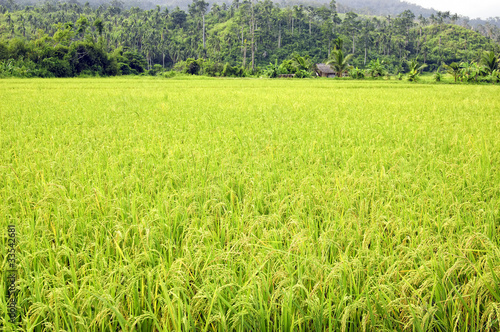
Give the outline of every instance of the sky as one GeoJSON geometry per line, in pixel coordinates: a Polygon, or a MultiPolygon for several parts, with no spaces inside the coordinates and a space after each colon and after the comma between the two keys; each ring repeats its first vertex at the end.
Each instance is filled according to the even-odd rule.
{"type": "Polygon", "coordinates": [[[449,11],[453,14],[456,13],[463,16],[467,16],[472,19],[479,17],[484,19],[490,17],[500,17],[500,0],[425,0],[407,0],[405,2],[414,3],[426,8],[433,8],[439,11],[449,11]]]}

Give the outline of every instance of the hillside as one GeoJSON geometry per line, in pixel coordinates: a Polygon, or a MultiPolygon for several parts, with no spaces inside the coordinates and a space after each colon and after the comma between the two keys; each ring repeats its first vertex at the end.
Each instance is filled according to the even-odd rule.
{"type": "Polygon", "coordinates": [[[343,40],[342,51],[353,54],[352,64],[364,69],[371,60],[383,59],[392,73],[403,70],[408,59],[418,58],[428,64],[428,70],[436,70],[442,62],[463,61],[477,61],[481,52],[488,50],[499,51],[500,29],[491,26],[479,33],[454,24],[447,24],[450,20],[438,20],[417,19],[414,13],[407,11],[392,17],[360,15],[350,12],[345,14],[339,13],[338,18],[332,22],[335,13],[328,7],[282,7],[269,1],[255,3],[234,3],[230,6],[212,6],[209,10],[201,0],[187,12],[179,9],[169,10],[158,8],[147,10],[136,8],[127,9],[118,2],[103,7],[82,6],[78,4],[49,4],[10,11],[0,6],[0,61],[15,60],[23,67],[35,68],[44,75],[69,76],[86,72],[98,72],[103,75],[122,72],[140,72],[158,65],[162,68],[172,68],[191,59],[204,59],[213,65],[212,74],[221,73],[225,63],[254,72],[263,69],[271,63],[280,62],[297,54],[308,57],[311,63],[327,62],[337,40],[343,40]],[[203,17],[202,9],[207,11],[203,17]]]}

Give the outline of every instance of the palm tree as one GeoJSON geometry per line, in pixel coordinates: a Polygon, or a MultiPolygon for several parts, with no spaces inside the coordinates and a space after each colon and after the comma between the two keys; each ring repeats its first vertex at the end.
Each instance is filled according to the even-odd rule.
{"type": "Polygon", "coordinates": [[[327,61],[327,63],[326,64],[331,66],[336,73],[337,77],[342,77],[342,74],[348,72],[348,70],[352,66],[348,64],[349,60],[353,57],[353,53],[348,55],[346,57],[341,49],[336,49],[336,48],[332,51],[331,55],[331,59],[327,61]]]}
{"type": "Polygon", "coordinates": [[[104,29],[104,25],[102,20],[100,19],[96,19],[94,22],[94,26],[95,26],[101,40],[102,43],[102,36],[104,29]]]}
{"type": "Polygon", "coordinates": [[[309,71],[312,65],[311,64],[308,56],[304,57],[303,57],[296,53],[295,52],[292,56],[293,65],[299,70],[309,71]]]}
{"type": "Polygon", "coordinates": [[[460,75],[461,68],[459,63],[453,62],[449,65],[446,65],[444,62],[442,65],[446,70],[446,71],[454,77],[455,82],[457,82],[457,79],[460,75]]]}
{"type": "Polygon", "coordinates": [[[499,58],[495,55],[494,51],[486,51],[482,54],[481,58],[481,62],[483,66],[490,75],[494,70],[500,69],[499,68],[499,58]]]}
{"type": "Polygon", "coordinates": [[[334,49],[342,50],[343,46],[343,38],[342,40],[339,36],[339,38],[337,38],[333,41],[334,43],[334,49]]]}

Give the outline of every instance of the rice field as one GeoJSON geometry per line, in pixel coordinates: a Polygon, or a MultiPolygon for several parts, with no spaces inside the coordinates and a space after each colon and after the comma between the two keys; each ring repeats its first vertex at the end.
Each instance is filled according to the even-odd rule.
{"type": "Polygon", "coordinates": [[[17,328],[24,331],[499,331],[500,327],[500,86],[414,84],[396,81],[221,79],[175,80],[144,78],[86,79],[0,79],[0,255],[2,263],[0,322],[6,332],[16,329],[8,317],[7,278],[8,224],[15,224],[17,234],[17,328]]]}

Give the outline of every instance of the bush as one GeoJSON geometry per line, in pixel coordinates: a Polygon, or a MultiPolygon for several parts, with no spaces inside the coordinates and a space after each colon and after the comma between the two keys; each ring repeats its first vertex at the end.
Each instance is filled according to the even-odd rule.
{"type": "Polygon", "coordinates": [[[25,78],[34,77],[53,77],[53,74],[49,72],[43,68],[38,68],[34,62],[30,60],[23,60],[22,58],[18,60],[11,59],[4,61],[0,61],[0,77],[27,77],[25,78]]]}
{"type": "Polygon", "coordinates": [[[171,78],[175,77],[177,73],[176,72],[172,70],[172,71],[163,72],[163,77],[166,78],[171,78]]]}
{"type": "Polygon", "coordinates": [[[266,68],[264,71],[264,75],[267,77],[272,78],[276,78],[278,75],[278,71],[279,67],[277,63],[278,61],[279,60],[275,60],[275,64],[270,63],[266,68]]]}
{"type": "Polygon", "coordinates": [[[201,64],[203,60],[201,59],[196,60],[191,58],[189,58],[185,61],[186,62],[182,61],[175,65],[177,66],[175,67],[179,67],[183,66],[182,71],[182,72],[193,75],[198,75],[201,69],[201,64]]]}
{"type": "Polygon", "coordinates": [[[442,74],[438,71],[437,70],[434,76],[435,81],[437,82],[441,82],[442,78],[442,74]]]}
{"type": "Polygon", "coordinates": [[[388,72],[385,66],[385,64],[383,60],[378,59],[376,60],[371,60],[369,64],[368,65],[368,71],[367,71],[370,76],[374,78],[382,77],[388,74],[388,72]]]}
{"type": "Polygon", "coordinates": [[[354,79],[363,79],[365,78],[365,74],[363,70],[358,68],[359,67],[354,67],[356,68],[352,68],[349,72],[350,77],[352,77],[354,79]]]}
{"type": "Polygon", "coordinates": [[[43,59],[41,64],[44,69],[53,74],[53,76],[58,77],[68,77],[72,76],[72,72],[71,67],[68,61],[59,59],[60,58],[53,57],[49,57],[51,58],[47,58],[43,59]]]}
{"type": "Polygon", "coordinates": [[[222,73],[221,73],[223,77],[230,77],[234,75],[233,67],[228,63],[226,63],[223,68],[222,73]]]}
{"type": "Polygon", "coordinates": [[[8,48],[5,42],[4,42],[0,40],[0,61],[3,60],[7,60],[8,58],[8,48]]]}
{"type": "Polygon", "coordinates": [[[121,74],[126,75],[137,74],[137,71],[134,70],[130,68],[131,67],[127,64],[122,62],[119,62],[118,65],[119,71],[120,69],[121,74]]]}
{"type": "Polygon", "coordinates": [[[287,74],[296,74],[296,68],[293,64],[293,61],[291,60],[284,60],[280,65],[278,68],[278,75],[287,74]]]}
{"type": "Polygon", "coordinates": [[[108,65],[105,68],[105,74],[111,76],[121,75],[120,74],[121,72],[119,68],[117,59],[116,58],[111,56],[109,59],[108,65]]]}
{"type": "Polygon", "coordinates": [[[203,73],[209,76],[213,77],[220,76],[220,74],[223,70],[224,68],[222,64],[210,60],[202,63],[203,71],[203,73]]]}
{"type": "Polygon", "coordinates": [[[99,75],[96,71],[89,69],[84,69],[78,76],[78,77],[85,78],[95,77],[99,77],[99,75]]]}
{"type": "Polygon", "coordinates": [[[297,78],[311,78],[311,76],[310,72],[300,69],[302,70],[297,70],[294,77],[297,78]]]}
{"type": "MultiPolygon", "coordinates": [[[[100,75],[105,75],[113,71],[108,68],[111,64],[111,62],[106,52],[94,44],[86,41],[84,42],[76,42],[72,44],[69,52],[65,58],[72,66],[72,71],[76,74],[91,71],[95,72],[100,75]]],[[[118,70],[118,66],[116,63],[116,71],[118,70]]]]}
{"type": "Polygon", "coordinates": [[[145,68],[147,67],[147,63],[143,55],[135,51],[125,51],[122,56],[126,59],[126,60],[131,69],[135,70],[137,73],[141,73],[145,72],[145,68]]]}
{"type": "Polygon", "coordinates": [[[155,76],[164,71],[164,70],[163,66],[159,64],[155,64],[149,71],[148,69],[148,74],[152,76],[155,76]]]}

